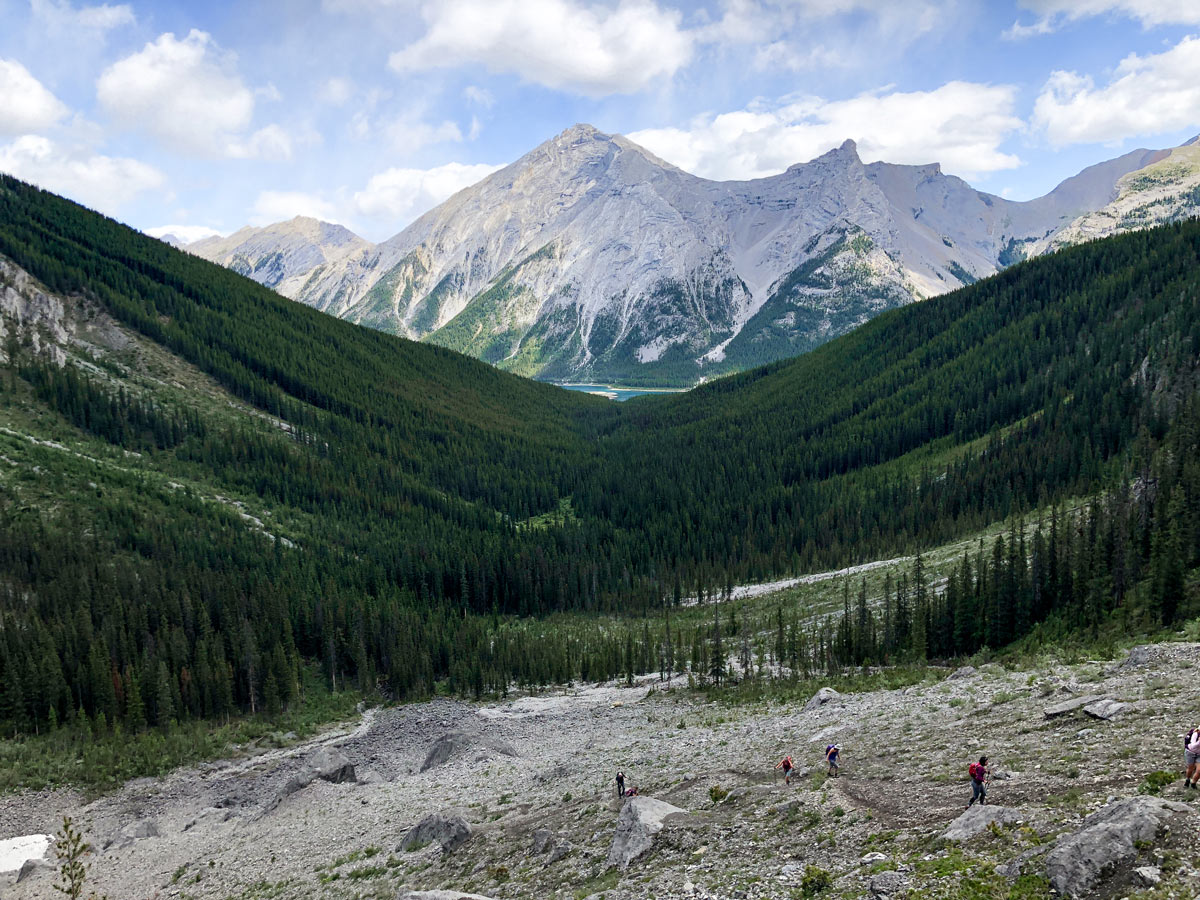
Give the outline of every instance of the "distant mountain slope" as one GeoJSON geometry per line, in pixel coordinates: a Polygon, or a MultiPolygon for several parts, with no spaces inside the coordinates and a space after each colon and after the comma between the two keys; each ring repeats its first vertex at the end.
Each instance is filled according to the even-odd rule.
{"type": "MultiPolygon", "coordinates": [[[[396,696],[427,694],[440,682],[464,690],[569,678],[622,671],[623,643],[614,633],[553,634],[534,647],[500,616],[569,610],[645,612],[681,592],[909,552],[1038,506],[1141,482],[1143,546],[1190,568],[1198,557],[1194,532],[1153,537],[1147,523],[1200,504],[1200,221],[1116,236],[1022,263],[975,285],[889,312],[803,356],[712,382],[686,394],[614,404],[507,374],[460,354],[359,327],[282,298],[259,284],[8,177],[0,177],[0,726],[30,731],[79,708],[101,723],[141,721],[112,694],[154,684],[153,722],[163,724],[173,709],[208,717],[279,701],[297,681],[299,659],[317,662],[331,685],[386,686],[396,696]]],[[[1090,603],[1111,600],[1097,581],[1090,603]]]]}
{"type": "Polygon", "coordinates": [[[1118,179],[1163,159],[1169,152],[1140,150],[1086,169],[1040,199],[1019,204],[977,191],[934,165],[862,164],[853,142],[773,177],[744,182],[713,182],[682,172],[627,139],[578,124],[442,204],[387,241],[373,247],[332,226],[301,220],[192,244],[188,250],[227,265],[303,302],[357,323],[450,347],[515,372],[550,380],[610,380],[684,385],[808,350],[887,309],[964,285],[1049,246],[1054,235],[1116,199],[1118,179]]]}

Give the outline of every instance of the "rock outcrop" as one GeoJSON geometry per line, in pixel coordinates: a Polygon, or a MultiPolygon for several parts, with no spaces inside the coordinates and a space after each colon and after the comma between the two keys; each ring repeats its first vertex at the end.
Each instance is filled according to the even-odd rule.
{"type": "Polygon", "coordinates": [[[1186,816],[1190,827],[1192,808],[1186,804],[1153,797],[1134,797],[1113,802],[1086,818],[1080,829],[1059,839],[1048,854],[1046,872],[1053,888],[1065,897],[1080,898],[1092,891],[1106,871],[1117,865],[1133,861],[1136,857],[1139,843],[1153,841],[1161,830],[1171,821],[1186,816]]]}
{"type": "Polygon", "coordinates": [[[831,702],[839,701],[842,695],[834,689],[827,687],[821,687],[810,699],[804,706],[804,711],[811,711],[831,702]]]}
{"type": "Polygon", "coordinates": [[[1105,698],[1083,707],[1083,712],[1094,719],[1109,720],[1127,711],[1133,707],[1129,704],[1105,698]]]}
{"type": "Polygon", "coordinates": [[[1020,810],[1008,807],[988,805],[975,805],[963,812],[947,829],[941,836],[943,840],[959,842],[971,839],[993,824],[1003,825],[1017,822],[1025,818],[1020,810]]]}
{"type": "Polygon", "coordinates": [[[613,840],[607,859],[607,867],[615,866],[624,871],[637,858],[652,848],[656,837],[663,829],[665,821],[671,816],[685,814],[686,811],[663,801],[648,797],[633,797],[625,803],[619,815],[613,840]]]}
{"type": "Polygon", "coordinates": [[[434,842],[438,843],[444,852],[451,853],[471,836],[472,828],[463,816],[452,812],[439,812],[427,816],[407,832],[400,844],[398,850],[409,851],[434,842]]]}
{"type": "Polygon", "coordinates": [[[1093,695],[1087,695],[1072,698],[1050,706],[1044,709],[1044,717],[1050,719],[1062,717],[1104,698],[1093,695]]]}

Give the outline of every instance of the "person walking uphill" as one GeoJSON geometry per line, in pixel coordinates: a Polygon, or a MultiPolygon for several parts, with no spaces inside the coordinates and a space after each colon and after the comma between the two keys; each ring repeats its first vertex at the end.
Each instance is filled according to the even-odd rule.
{"type": "Polygon", "coordinates": [[[1197,788],[1197,783],[1200,779],[1200,726],[1192,729],[1185,738],[1185,757],[1186,771],[1185,786],[1192,788],[1197,788]]]}
{"type": "Polygon", "coordinates": [[[784,781],[785,785],[790,785],[790,781],[791,773],[794,768],[791,755],[786,755],[775,767],[775,769],[782,769],[784,777],[784,781]]]}
{"type": "Polygon", "coordinates": [[[981,805],[986,804],[986,786],[989,773],[987,764],[988,756],[981,756],[978,762],[970,764],[968,772],[972,782],[973,794],[971,801],[967,805],[968,810],[978,799],[981,805]]]}
{"type": "Polygon", "coordinates": [[[619,797],[624,797],[626,793],[625,788],[625,780],[623,772],[619,771],[616,775],[616,780],[617,792],[619,797]]]}
{"type": "Polygon", "coordinates": [[[829,767],[828,771],[829,777],[837,777],[840,775],[839,760],[840,748],[835,744],[833,745],[828,745],[826,749],[825,757],[829,767]]]}

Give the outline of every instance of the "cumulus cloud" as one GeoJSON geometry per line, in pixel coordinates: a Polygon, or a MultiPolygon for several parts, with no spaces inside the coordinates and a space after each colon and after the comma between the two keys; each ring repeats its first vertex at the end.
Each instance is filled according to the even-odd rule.
{"type": "Polygon", "coordinates": [[[1116,142],[1128,137],[1163,133],[1200,125],[1200,38],[1188,37],[1171,49],[1160,54],[1144,56],[1132,54],[1120,62],[1107,85],[1098,88],[1090,76],[1060,70],[1052,73],[1035,103],[1033,122],[1055,146],[1086,142],[1116,142]]]}
{"type": "Polygon", "coordinates": [[[297,191],[283,191],[267,190],[259,193],[252,209],[251,223],[255,225],[264,225],[286,220],[299,216],[305,216],[327,221],[338,222],[340,218],[337,205],[314,194],[297,191]]]}
{"type": "Polygon", "coordinates": [[[794,163],[806,161],[841,144],[847,138],[855,139],[864,162],[879,160],[910,165],[940,161],[946,170],[965,177],[1016,167],[1021,161],[998,147],[1024,124],[1014,114],[1015,88],[952,81],[933,91],[863,95],[838,102],[806,97],[772,106],[756,106],[743,110],[699,117],[686,129],[653,129],[629,134],[631,139],[687,171],[713,179],[748,179],[776,174],[794,163]]]}
{"type": "Polygon", "coordinates": [[[463,135],[458,125],[452,121],[446,120],[436,124],[427,122],[412,116],[403,116],[386,127],[386,136],[393,147],[401,153],[412,154],[425,147],[441,143],[454,142],[463,142],[463,135]]]}
{"type": "Polygon", "coordinates": [[[335,106],[344,106],[354,94],[354,85],[349,79],[342,77],[334,77],[326,80],[317,91],[316,98],[319,102],[335,106]]]}
{"type": "Polygon", "coordinates": [[[105,213],[114,214],[143,192],[162,187],[165,182],[163,174],[153,167],[136,160],[98,155],[85,148],[70,148],[41,136],[25,135],[0,148],[0,169],[13,175],[105,213]]]}
{"type": "Polygon", "coordinates": [[[97,84],[97,96],[107,112],[123,125],[148,131],[176,151],[195,155],[243,157],[265,153],[290,155],[290,144],[281,139],[279,126],[271,126],[247,138],[243,136],[252,121],[255,101],[253,92],[247,88],[236,71],[234,56],[221,52],[209,34],[194,29],[182,40],[167,32],[141,50],[113,64],[103,72],[97,84]]]}
{"type": "Polygon", "coordinates": [[[31,10],[34,18],[51,32],[82,31],[101,35],[115,28],[135,24],[136,20],[131,6],[124,4],[74,7],[66,0],[31,0],[31,10]]]}
{"type": "Polygon", "coordinates": [[[255,132],[244,140],[236,139],[230,140],[226,149],[226,154],[233,158],[284,160],[292,158],[293,144],[291,136],[279,126],[271,124],[255,132]]]}
{"type": "Polygon", "coordinates": [[[352,204],[354,213],[399,228],[460,190],[477,182],[502,167],[483,164],[470,165],[457,163],[450,163],[431,169],[392,168],[372,176],[363,190],[354,194],[352,204]]]}
{"type": "Polygon", "coordinates": [[[612,7],[591,7],[577,0],[432,0],[421,5],[428,29],[420,39],[389,56],[389,67],[400,72],[480,62],[493,71],[515,72],[525,81],[593,96],[637,92],[686,65],[692,59],[694,36],[681,28],[682,13],[658,6],[653,0],[622,0],[612,7]]]}
{"type": "Polygon", "coordinates": [[[1162,25],[1200,25],[1200,4],[1186,0],[1021,0],[1019,6],[1034,13],[1037,17],[1030,23],[1015,22],[1005,33],[1006,37],[1017,39],[1052,33],[1066,24],[1086,18],[1104,15],[1136,19],[1146,28],[1162,25]]]}
{"type": "Polygon", "coordinates": [[[68,109],[18,61],[0,59],[0,135],[18,135],[39,132],[54,124],[67,115],[68,109]]]}

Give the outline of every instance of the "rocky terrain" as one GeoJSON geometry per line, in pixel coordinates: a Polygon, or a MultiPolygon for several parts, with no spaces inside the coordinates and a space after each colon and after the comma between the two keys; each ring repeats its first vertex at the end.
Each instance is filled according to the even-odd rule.
{"type": "MultiPolygon", "coordinates": [[[[313,742],[282,748],[240,747],[234,758],[135,783],[91,802],[71,791],[13,794],[0,799],[0,840],[56,831],[64,813],[73,816],[98,849],[91,861],[91,886],[113,898],[336,898],[450,897],[762,898],[791,897],[1039,897],[1049,889],[1074,897],[1195,897],[1200,887],[1192,846],[1200,805],[1181,781],[1181,734],[1198,714],[1200,645],[1182,642],[1141,647],[1114,660],[1051,662],[1026,672],[989,664],[930,674],[923,683],[897,690],[796,697],[781,684],[767,703],[729,705],[656,682],[574,688],[476,705],[448,700],[375,710],[313,742]],[[995,775],[987,807],[967,811],[966,764],[983,753],[990,755],[995,775]],[[786,752],[798,760],[799,778],[785,786],[771,767],[786,752]],[[843,747],[842,776],[828,779],[822,757],[827,743],[843,747]],[[612,778],[619,769],[640,792],[632,801],[616,798],[612,778]]],[[[0,877],[6,899],[55,897],[49,867],[32,862],[0,877]]]]}
{"type": "Polygon", "coordinates": [[[934,164],[917,166],[861,161],[854,140],[772,177],[746,181],[711,182],[678,169],[626,138],[577,124],[431,210],[398,234],[374,246],[338,226],[301,219],[192,243],[187,250],[232,268],[309,305],[355,322],[464,352],[521,374],[559,381],[649,380],[680,385],[801,353],[851,329],[884,310],[960,287],[1023,258],[1133,222],[1128,209],[1109,209],[1122,193],[1145,207],[1133,228],[1168,220],[1180,204],[1167,209],[1154,191],[1185,188],[1166,158],[1189,150],[1137,150],[1084,170],[1039,199],[1019,203],[978,191],[934,164]]]}

